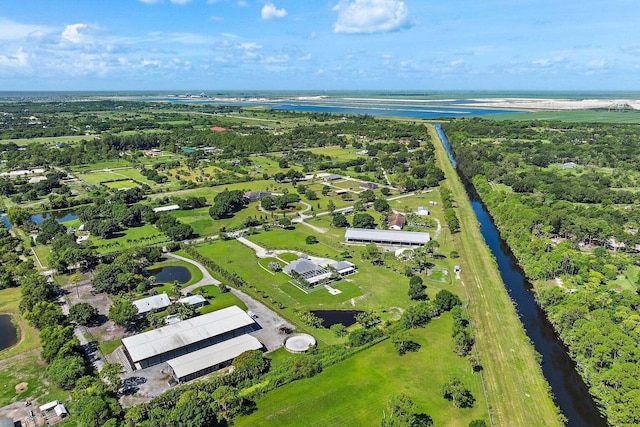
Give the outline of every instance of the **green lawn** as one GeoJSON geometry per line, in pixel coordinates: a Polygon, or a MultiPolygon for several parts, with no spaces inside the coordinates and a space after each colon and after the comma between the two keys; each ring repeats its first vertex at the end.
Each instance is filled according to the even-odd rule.
{"type": "Polygon", "coordinates": [[[98,252],[102,254],[140,246],[146,246],[152,244],[165,242],[169,240],[166,236],[151,225],[147,224],[140,227],[132,228],[127,229],[118,236],[110,239],[106,239],[95,236],[90,236],[90,242],[97,247],[98,252]]]}
{"type": "Polygon", "coordinates": [[[235,305],[246,311],[248,306],[231,292],[221,293],[217,285],[209,285],[197,289],[196,292],[202,294],[207,300],[209,304],[200,309],[200,313],[205,314],[235,305]]]}
{"type": "Polygon", "coordinates": [[[270,392],[256,401],[258,410],[251,415],[237,418],[236,426],[354,426],[374,426],[379,424],[390,397],[402,392],[408,394],[418,405],[419,410],[431,416],[436,426],[467,426],[472,419],[483,419],[488,423],[487,407],[482,390],[480,375],[471,373],[468,361],[453,355],[451,333],[452,321],[450,315],[446,314],[430,323],[426,328],[411,331],[415,341],[422,345],[418,352],[399,356],[389,339],[327,369],[315,377],[294,382],[270,392]],[[474,407],[470,409],[457,409],[441,396],[440,387],[452,375],[456,375],[468,386],[476,400],[474,407]]]}
{"type": "Polygon", "coordinates": [[[112,159],[114,160],[103,161],[76,166],[71,167],[72,172],[84,172],[97,171],[105,169],[110,169],[122,167],[128,167],[132,165],[126,160],[122,159],[112,159]]]}
{"type": "Polygon", "coordinates": [[[44,144],[52,144],[62,142],[69,143],[73,143],[85,140],[92,140],[98,137],[97,135],[75,135],[71,136],[47,137],[30,138],[18,139],[8,139],[0,140],[0,144],[13,143],[20,146],[25,146],[33,143],[44,144]]]}
{"type": "Polygon", "coordinates": [[[123,181],[119,181],[107,182],[102,185],[104,185],[109,188],[114,189],[126,189],[131,188],[138,187],[141,185],[140,184],[132,180],[121,180],[123,181]]]}

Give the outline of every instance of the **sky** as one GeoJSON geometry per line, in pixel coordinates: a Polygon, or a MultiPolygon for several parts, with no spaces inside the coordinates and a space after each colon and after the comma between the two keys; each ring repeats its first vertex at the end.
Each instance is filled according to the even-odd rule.
{"type": "Polygon", "coordinates": [[[2,0],[0,7],[0,91],[59,90],[292,90],[296,91],[359,90],[640,90],[640,0],[627,0],[229,0],[2,0]]]}

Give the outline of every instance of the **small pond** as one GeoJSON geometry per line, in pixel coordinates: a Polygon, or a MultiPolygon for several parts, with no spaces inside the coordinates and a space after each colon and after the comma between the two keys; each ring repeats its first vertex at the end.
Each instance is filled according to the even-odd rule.
{"type": "Polygon", "coordinates": [[[181,284],[187,283],[191,278],[191,274],[189,270],[185,267],[181,266],[167,266],[165,267],[157,268],[149,270],[149,274],[155,276],[156,280],[156,283],[171,283],[177,281],[181,284]]]}
{"type": "Polygon", "coordinates": [[[40,214],[32,215],[29,219],[35,223],[35,224],[39,225],[46,219],[53,216],[58,223],[75,220],[79,218],[73,211],[67,210],[63,210],[65,211],[48,212],[44,214],[40,214]]]}
{"type": "Polygon", "coordinates": [[[332,325],[340,323],[346,327],[350,326],[356,323],[355,316],[362,312],[358,310],[312,310],[311,313],[322,320],[322,326],[329,329],[332,325]]]}
{"type": "Polygon", "coordinates": [[[14,345],[17,343],[17,332],[15,327],[11,321],[11,315],[0,315],[0,351],[1,351],[14,345]]]}

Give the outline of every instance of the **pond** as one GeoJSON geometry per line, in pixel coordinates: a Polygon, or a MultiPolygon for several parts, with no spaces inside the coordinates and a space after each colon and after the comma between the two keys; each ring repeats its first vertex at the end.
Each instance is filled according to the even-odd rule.
{"type": "Polygon", "coordinates": [[[48,212],[44,214],[40,214],[32,215],[29,219],[35,223],[35,224],[39,225],[46,219],[53,216],[58,223],[60,223],[77,219],[78,217],[73,210],[62,210],[60,211],[48,212]]]}
{"type": "Polygon", "coordinates": [[[329,329],[332,325],[340,323],[346,327],[350,326],[356,323],[356,316],[363,311],[355,310],[312,310],[311,313],[322,320],[322,326],[329,329]]]}
{"type": "Polygon", "coordinates": [[[17,343],[17,332],[15,327],[11,321],[11,315],[0,315],[0,351],[1,351],[14,345],[17,343]]]}
{"type": "Polygon", "coordinates": [[[185,267],[181,266],[167,266],[165,267],[157,268],[149,270],[149,274],[155,276],[156,280],[156,283],[172,283],[173,281],[177,281],[181,284],[187,283],[191,278],[191,274],[189,270],[185,267]]]}

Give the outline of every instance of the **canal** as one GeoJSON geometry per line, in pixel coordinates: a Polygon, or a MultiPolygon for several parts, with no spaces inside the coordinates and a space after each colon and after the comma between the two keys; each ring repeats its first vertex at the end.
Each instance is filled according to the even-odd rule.
{"type": "MultiPolygon", "coordinates": [[[[481,226],[481,232],[487,245],[496,259],[501,277],[512,299],[515,303],[521,320],[528,336],[533,344],[536,351],[543,357],[542,370],[555,398],[555,402],[567,419],[566,425],[572,427],[605,427],[607,423],[600,413],[583,380],[578,373],[575,364],[569,356],[567,350],[543,312],[535,300],[532,287],[507,244],[503,241],[491,217],[472,184],[458,171],[467,193],[476,216],[481,226]]],[[[453,165],[457,166],[449,142],[439,124],[436,129],[453,165]]]]}

